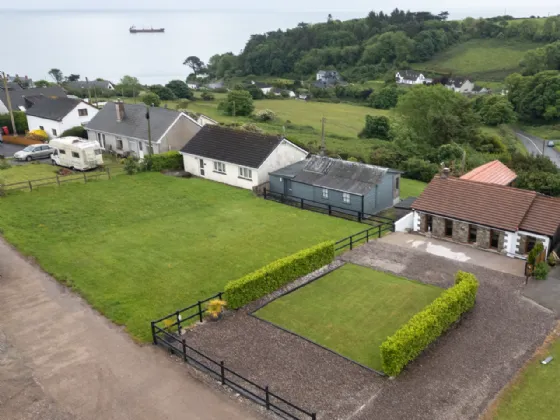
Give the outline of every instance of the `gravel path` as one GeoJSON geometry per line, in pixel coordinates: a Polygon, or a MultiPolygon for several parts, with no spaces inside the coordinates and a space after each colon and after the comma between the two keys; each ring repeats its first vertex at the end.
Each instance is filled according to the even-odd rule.
{"type": "Polygon", "coordinates": [[[530,356],[555,323],[553,313],[521,295],[523,278],[444,258],[391,244],[375,241],[343,255],[340,260],[391,272],[401,276],[448,288],[454,283],[454,274],[458,269],[473,272],[481,283],[475,309],[464,317],[457,327],[445,335],[413,363],[397,379],[384,378],[322,348],[249,315],[243,310],[228,314],[221,322],[206,323],[191,330],[185,336],[189,344],[220,360],[224,360],[226,365],[259,384],[270,386],[273,391],[308,410],[317,411],[319,419],[384,419],[406,419],[435,420],[476,419],[489,403],[530,356]]]}

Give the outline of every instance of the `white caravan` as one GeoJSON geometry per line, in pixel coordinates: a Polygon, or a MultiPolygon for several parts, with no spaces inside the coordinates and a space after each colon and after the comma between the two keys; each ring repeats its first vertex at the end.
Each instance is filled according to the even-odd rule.
{"type": "Polygon", "coordinates": [[[49,142],[49,146],[55,149],[54,153],[50,156],[52,164],[78,170],[84,170],[93,169],[103,164],[102,153],[102,149],[97,141],[91,141],[76,137],[65,137],[53,139],[49,142]]]}

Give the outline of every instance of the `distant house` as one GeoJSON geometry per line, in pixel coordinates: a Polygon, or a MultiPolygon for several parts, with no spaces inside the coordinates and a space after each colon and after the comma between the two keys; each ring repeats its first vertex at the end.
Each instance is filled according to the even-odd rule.
{"type": "Polygon", "coordinates": [[[494,160],[478,167],[461,176],[460,179],[499,185],[511,185],[517,177],[516,173],[498,160],[494,160]]]}
{"type": "Polygon", "coordinates": [[[6,92],[2,89],[0,92],[0,114],[8,112],[7,95],[8,93],[10,96],[11,103],[13,111],[25,111],[28,105],[25,98],[36,97],[40,96],[52,98],[53,97],[66,98],[67,96],[66,92],[59,86],[51,86],[46,88],[14,89],[15,90],[10,89],[6,92]]]}
{"type": "Polygon", "coordinates": [[[560,199],[546,196],[530,191],[507,186],[450,177],[445,170],[441,176],[436,176],[412,205],[414,212],[410,228],[415,232],[470,245],[483,249],[502,253],[511,257],[524,258],[537,243],[542,243],[547,253],[558,245],[560,238],[560,199]]]}
{"type": "Polygon", "coordinates": [[[314,87],[322,89],[327,88],[333,87],[337,85],[345,85],[347,84],[342,78],[338,72],[334,70],[319,70],[316,75],[316,80],[313,84],[314,87]]]}
{"type": "Polygon", "coordinates": [[[35,87],[33,80],[27,76],[19,76],[18,74],[14,75],[16,76],[6,75],[7,82],[10,83],[16,84],[24,89],[33,88],[35,87]]]}
{"type": "Polygon", "coordinates": [[[433,79],[426,78],[422,73],[412,70],[401,70],[396,73],[395,78],[396,82],[402,84],[414,85],[431,83],[433,79]]]}
{"type": "Polygon", "coordinates": [[[242,130],[227,128],[215,125],[205,125],[182,149],[185,170],[200,177],[242,188],[250,189],[269,180],[269,172],[306,158],[307,152],[282,137],[268,135],[242,130]]]}
{"type": "Polygon", "coordinates": [[[88,138],[99,142],[101,146],[120,155],[131,154],[141,158],[148,153],[149,138],[151,133],[153,153],[157,154],[173,150],[179,150],[198,133],[201,127],[196,121],[182,112],[164,108],[153,107],[149,108],[150,124],[151,128],[148,132],[147,109],[144,104],[126,104],[122,102],[108,102],[87,125],[88,138]]]}
{"type": "Polygon", "coordinates": [[[271,85],[266,83],[260,82],[251,81],[251,84],[254,85],[262,91],[264,95],[267,95],[274,87],[271,85]]]}
{"type": "Polygon", "coordinates": [[[340,80],[342,80],[342,78],[338,72],[334,70],[319,70],[316,75],[316,80],[319,81],[323,81],[331,79],[340,80]]]}
{"type": "Polygon", "coordinates": [[[202,127],[209,124],[212,125],[219,125],[219,123],[209,117],[202,114],[197,118],[197,123],[202,127]]]}
{"type": "Polygon", "coordinates": [[[400,200],[400,178],[401,172],[397,170],[322,156],[312,156],[308,159],[297,162],[270,173],[270,191],[294,198],[310,200],[328,206],[337,207],[337,211],[344,209],[367,214],[374,214],[391,207],[400,200]]]}
{"type": "Polygon", "coordinates": [[[38,129],[44,130],[50,137],[58,137],[66,130],[76,126],[82,126],[88,123],[98,113],[98,109],[78,99],[66,98],[53,98],[41,96],[36,96],[29,99],[27,104],[28,106],[26,112],[28,125],[30,131],[38,129]]]}
{"type": "Polygon", "coordinates": [[[485,94],[490,93],[490,89],[476,85],[473,88],[472,93],[475,94],[485,94]]]}
{"type": "Polygon", "coordinates": [[[467,78],[459,77],[449,79],[446,85],[447,88],[459,93],[468,93],[472,92],[472,91],[475,86],[473,82],[467,78]]]}
{"type": "Polygon", "coordinates": [[[91,90],[95,89],[100,90],[114,90],[115,88],[111,82],[103,80],[93,80],[89,81],[77,81],[67,82],[65,86],[71,90],[86,90],[91,89],[91,90]]]}
{"type": "Polygon", "coordinates": [[[187,85],[190,89],[197,90],[200,88],[200,84],[198,83],[188,82],[187,85]]]}
{"type": "Polygon", "coordinates": [[[207,86],[207,88],[212,90],[217,89],[221,89],[225,87],[225,85],[223,81],[216,81],[218,82],[209,83],[207,86]]]}

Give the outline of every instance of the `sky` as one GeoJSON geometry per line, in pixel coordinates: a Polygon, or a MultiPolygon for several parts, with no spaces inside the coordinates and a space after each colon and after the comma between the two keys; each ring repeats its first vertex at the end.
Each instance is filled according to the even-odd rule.
{"type": "Polygon", "coordinates": [[[364,13],[372,9],[390,11],[397,7],[401,9],[416,11],[421,10],[436,12],[447,9],[451,14],[464,15],[471,15],[475,17],[484,15],[488,16],[506,13],[516,16],[528,16],[532,14],[543,16],[560,13],[560,2],[556,0],[540,0],[533,4],[524,0],[496,0],[492,2],[485,0],[478,0],[447,2],[443,3],[439,0],[424,0],[420,5],[417,1],[409,0],[386,0],[382,4],[366,2],[362,0],[295,0],[274,0],[266,2],[260,2],[255,6],[256,0],[214,0],[208,4],[196,2],[191,6],[183,0],[133,0],[97,0],[93,3],[70,0],[29,0],[23,2],[15,2],[11,0],[0,0],[0,9],[71,10],[186,10],[200,10],[239,11],[256,10],[298,12],[324,11],[336,15],[337,11],[351,12],[355,11],[364,13]]]}

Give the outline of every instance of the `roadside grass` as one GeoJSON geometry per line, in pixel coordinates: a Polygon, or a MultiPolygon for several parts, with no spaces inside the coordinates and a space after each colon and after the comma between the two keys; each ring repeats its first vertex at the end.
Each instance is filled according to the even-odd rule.
{"type": "Polygon", "coordinates": [[[560,143],[560,124],[552,124],[548,125],[520,125],[519,127],[524,131],[532,135],[542,138],[546,140],[558,140],[560,143]]]}
{"type": "Polygon", "coordinates": [[[510,126],[502,125],[498,127],[488,126],[481,126],[481,130],[483,133],[495,135],[499,137],[508,149],[514,148],[516,152],[523,155],[527,155],[528,151],[522,142],[516,135],[510,126]]]}
{"type": "Polygon", "coordinates": [[[502,82],[507,75],[520,70],[520,62],[527,51],[545,45],[541,43],[523,41],[492,39],[474,39],[456,45],[437,55],[427,62],[414,64],[414,68],[422,71],[471,77],[476,81],[482,80],[502,82]]]}
{"type": "Polygon", "coordinates": [[[505,420],[531,420],[535,419],[544,420],[557,420],[560,412],[560,400],[557,396],[560,392],[560,384],[559,380],[560,374],[560,339],[558,338],[548,347],[538,351],[533,359],[499,398],[496,407],[484,419],[505,420]],[[551,355],[553,359],[550,364],[543,365],[539,362],[551,355]]]}
{"type": "Polygon", "coordinates": [[[377,370],[381,370],[381,361],[379,347],[384,340],[392,334],[418,312],[440,295],[442,289],[352,264],[347,264],[308,285],[270,303],[257,312],[257,316],[318,343],[362,364],[377,370]]]}
{"type": "Polygon", "coordinates": [[[400,196],[403,200],[408,197],[418,197],[423,191],[427,185],[427,183],[421,181],[403,178],[401,178],[400,183],[400,196]]]}
{"type": "Polygon", "coordinates": [[[150,341],[149,321],[160,317],[222,290],[226,283],[259,268],[268,263],[325,240],[337,240],[362,230],[364,225],[260,199],[248,191],[201,179],[181,179],[154,173],[143,173],[133,176],[122,175],[105,182],[95,182],[84,185],[71,184],[60,187],[45,187],[28,194],[17,194],[0,200],[0,229],[6,239],[26,255],[33,256],[43,269],[81,294],[92,306],[117,324],[124,325],[131,335],[140,341],[150,341]]]}

